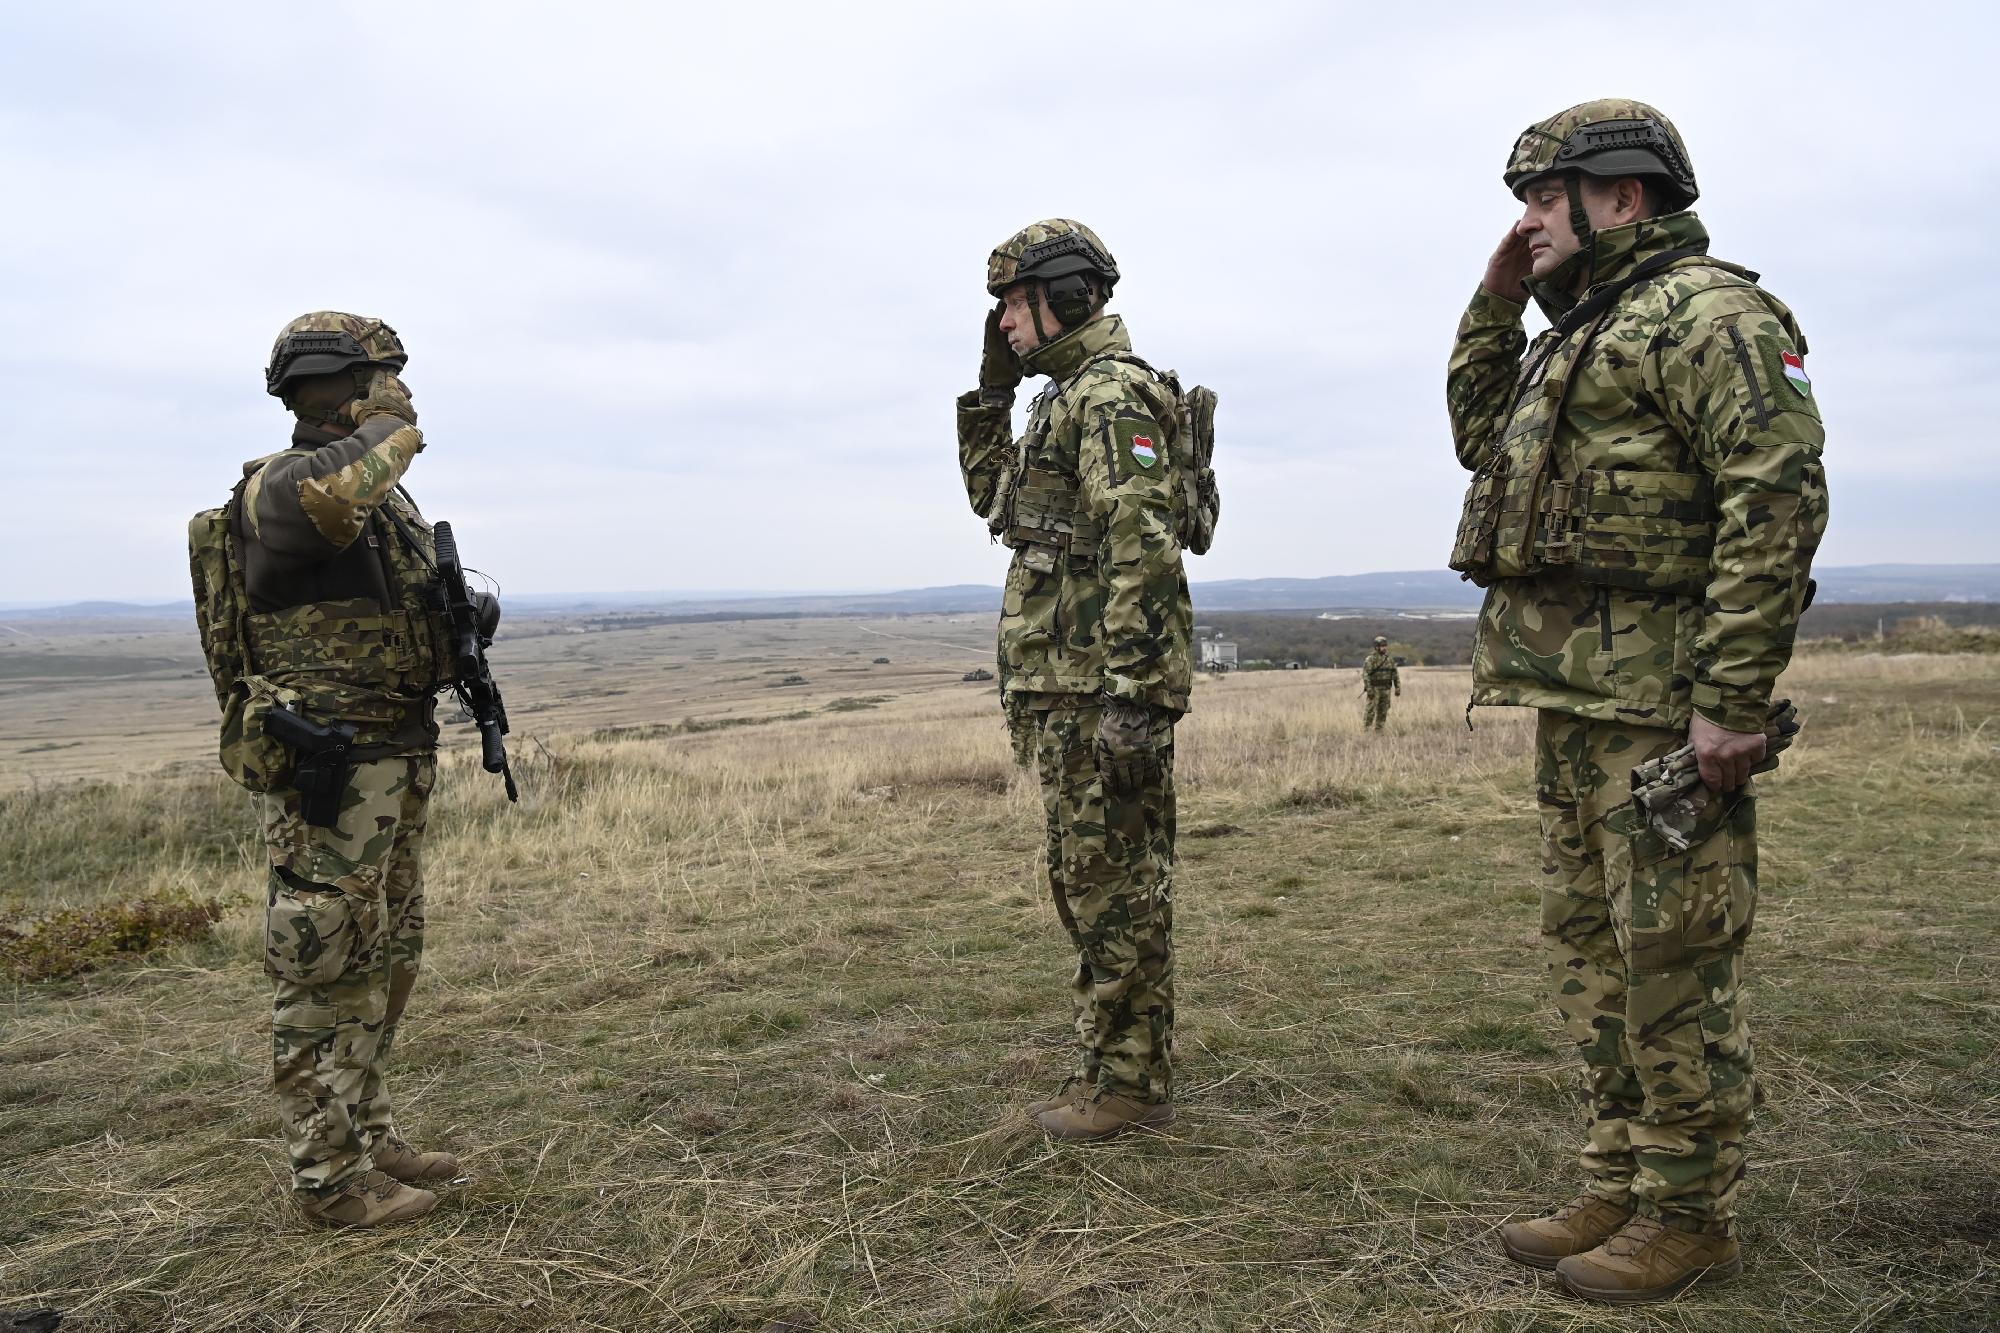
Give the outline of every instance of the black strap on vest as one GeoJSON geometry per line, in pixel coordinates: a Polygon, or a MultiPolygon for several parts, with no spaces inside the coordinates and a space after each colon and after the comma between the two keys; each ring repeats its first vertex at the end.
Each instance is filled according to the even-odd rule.
{"type": "Polygon", "coordinates": [[[1542,370],[1573,333],[1588,324],[1592,331],[1576,354],[1579,361],[1587,350],[1587,344],[1594,336],[1599,318],[1625,293],[1675,264],[1690,258],[1706,257],[1706,250],[1690,247],[1661,253],[1643,262],[1623,278],[1591,294],[1568,309],[1551,326],[1551,336],[1545,342],[1540,356],[1518,382],[1523,392],[1527,386],[1538,383],[1542,370]]]}
{"type": "Polygon", "coordinates": [[[1622,279],[1589,295],[1565,312],[1552,327],[1559,341],[1606,309],[1627,291],[1669,267],[1689,258],[1706,257],[1705,249],[1691,247],[1661,253],[1641,263],[1622,279]]]}

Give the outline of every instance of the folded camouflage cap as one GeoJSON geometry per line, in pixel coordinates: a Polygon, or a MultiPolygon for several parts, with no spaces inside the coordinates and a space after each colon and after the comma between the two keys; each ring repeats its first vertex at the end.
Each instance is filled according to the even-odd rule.
{"type": "Polygon", "coordinates": [[[290,381],[312,375],[326,374],[361,365],[385,365],[400,371],[407,363],[408,356],[395,330],[379,319],[334,311],[318,311],[293,319],[278,333],[266,371],[267,393],[282,398],[290,381]]]}
{"type": "Polygon", "coordinates": [[[1599,99],[1579,104],[1531,126],[1517,138],[1502,179],[1517,197],[1530,181],[1549,174],[1575,172],[1603,178],[1654,177],[1666,193],[1667,211],[1679,211],[1694,204],[1700,193],[1685,145],[1674,125],[1652,105],[1629,99],[1599,99]]]}
{"type": "Polygon", "coordinates": [[[1029,225],[996,247],[989,258],[987,290],[996,297],[1008,286],[1026,279],[1048,280],[1074,273],[1089,272],[1098,275],[1107,296],[1120,276],[1115,261],[1096,233],[1082,223],[1069,219],[1055,217],[1029,225]]]}

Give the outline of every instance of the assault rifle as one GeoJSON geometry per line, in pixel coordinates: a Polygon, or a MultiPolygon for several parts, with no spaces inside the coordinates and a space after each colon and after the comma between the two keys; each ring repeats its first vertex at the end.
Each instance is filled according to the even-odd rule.
{"type": "Polygon", "coordinates": [[[486,772],[502,774],[509,801],[518,801],[518,791],[510,769],[503,738],[510,731],[501,695],[484,655],[498,626],[498,600],[482,595],[476,599],[468,590],[463,567],[449,522],[440,521],[433,525],[437,581],[435,588],[436,608],[442,615],[447,633],[445,652],[451,688],[481,731],[482,763],[486,772]]]}
{"type": "Polygon", "coordinates": [[[301,799],[301,812],[307,824],[325,829],[337,826],[340,802],[349,784],[354,765],[351,753],[357,729],[353,723],[318,724],[275,703],[264,716],[263,730],[299,755],[293,785],[301,799]]]}
{"type": "MultiPolygon", "coordinates": [[[[1630,803],[1640,820],[1676,853],[1686,851],[1702,816],[1715,796],[1703,783],[1692,743],[1635,767],[1630,774],[1632,792],[1630,803]]],[[[1795,706],[1787,699],[1774,702],[1763,729],[1767,742],[1766,756],[1750,770],[1754,776],[1777,768],[1781,752],[1789,747],[1801,726],[1795,706]]]]}

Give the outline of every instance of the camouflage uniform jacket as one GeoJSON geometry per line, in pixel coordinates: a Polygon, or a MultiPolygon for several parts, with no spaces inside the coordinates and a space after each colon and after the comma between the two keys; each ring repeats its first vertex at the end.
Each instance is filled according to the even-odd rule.
{"type": "MultiPolygon", "coordinates": [[[[1586,581],[1558,566],[1489,585],[1475,642],[1473,705],[1524,705],[1628,724],[1684,728],[1692,712],[1733,731],[1761,730],[1774,683],[1789,661],[1827,511],[1820,416],[1802,367],[1806,342],[1788,309],[1755,285],[1755,274],[1706,258],[1707,235],[1696,215],[1684,212],[1594,234],[1590,287],[1580,299],[1537,289],[1534,294],[1551,319],[1670,251],[1695,251],[1616,296],[1558,396],[1537,370],[1563,358],[1590,323],[1558,345],[1552,329],[1527,348],[1521,305],[1479,289],[1461,322],[1448,373],[1448,400],[1459,461],[1476,471],[1518,440],[1531,417],[1556,402],[1551,458],[1558,478],[1593,470],[1616,493],[1619,473],[1686,474],[1689,487],[1712,492],[1714,523],[1705,594],[1637,591],[1586,581]]],[[[1644,545],[1646,520],[1627,519],[1633,542],[1644,545]]]]}
{"type": "Polygon", "coordinates": [[[1365,687],[1372,690],[1387,690],[1400,687],[1399,669],[1393,657],[1385,651],[1377,650],[1369,654],[1364,660],[1362,671],[1365,687]]]}
{"type": "Polygon", "coordinates": [[[441,673],[442,637],[427,599],[434,557],[429,526],[397,485],[422,443],[416,428],[387,415],[371,417],[346,437],[300,422],[288,450],[246,463],[242,502],[232,515],[232,530],[239,541],[250,606],[249,649],[252,670],[278,686],[297,691],[314,719],[354,721],[362,727],[358,741],[382,754],[427,752],[437,745],[433,695],[441,673]]]}
{"type": "Polygon", "coordinates": [[[1180,466],[1176,400],[1153,373],[1131,357],[1131,344],[1120,317],[1102,316],[1028,354],[1024,368],[1050,380],[1033,402],[1027,432],[1014,442],[1007,409],[968,393],[957,401],[960,462],[972,507],[1015,553],[1005,585],[999,633],[999,672],[1008,698],[1034,708],[1071,696],[1105,695],[1182,713],[1189,707],[1192,611],[1175,528],[1180,466]]]}

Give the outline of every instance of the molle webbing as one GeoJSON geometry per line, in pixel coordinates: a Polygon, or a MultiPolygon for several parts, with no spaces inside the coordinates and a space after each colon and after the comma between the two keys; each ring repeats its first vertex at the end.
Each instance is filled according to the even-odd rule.
{"type": "Polygon", "coordinates": [[[1619,297],[1664,271],[1711,262],[1698,250],[1676,250],[1653,257],[1618,282],[1590,295],[1560,318],[1541,354],[1525,365],[1507,429],[1467,490],[1450,566],[1475,582],[1524,577],[1560,567],[1586,583],[1682,596],[1698,596],[1708,584],[1719,515],[1707,477],[1698,472],[1582,471],[1567,477],[1558,461],[1556,443],[1572,384],[1619,297]]]}
{"type": "Polygon", "coordinates": [[[1060,474],[1029,468],[1023,474],[1012,495],[1012,523],[1008,531],[1015,544],[1058,547],[1073,557],[1094,554],[1102,533],[1095,520],[1077,517],[1077,484],[1060,474]]]}
{"type": "Polygon", "coordinates": [[[314,603],[248,616],[250,657],[259,674],[283,676],[303,673],[374,689],[427,684],[409,679],[420,663],[409,615],[402,611],[385,614],[373,609],[372,600],[354,600],[314,603]]]}
{"type": "Polygon", "coordinates": [[[1535,556],[1542,567],[1567,568],[1583,582],[1644,591],[1696,596],[1707,587],[1719,515],[1708,477],[1691,473],[1585,470],[1572,479],[1551,479],[1543,493],[1535,556]]]}

